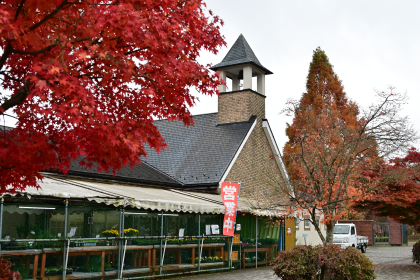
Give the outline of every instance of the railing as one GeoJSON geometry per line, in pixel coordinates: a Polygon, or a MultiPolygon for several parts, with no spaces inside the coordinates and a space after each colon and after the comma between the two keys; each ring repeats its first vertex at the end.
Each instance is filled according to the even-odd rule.
{"type": "Polygon", "coordinates": [[[69,261],[69,257],[79,256],[83,256],[88,258],[87,264],[90,257],[100,256],[101,260],[100,267],[100,271],[87,273],[74,273],[71,278],[77,274],[77,279],[110,276],[117,276],[118,279],[122,279],[123,275],[150,274],[139,277],[133,277],[136,279],[161,276],[175,275],[178,273],[165,273],[163,272],[189,269],[191,273],[207,271],[212,267],[220,267],[217,269],[231,269],[231,251],[229,251],[227,260],[224,253],[224,245],[231,243],[231,238],[218,236],[193,236],[171,237],[181,240],[180,244],[168,244],[168,236],[133,236],[131,237],[83,238],[53,239],[19,239],[13,240],[13,243],[25,243],[29,246],[21,246],[14,248],[10,246],[11,240],[0,240],[0,244],[6,244],[6,250],[2,250],[1,254],[7,256],[19,256],[19,261],[23,261],[25,257],[28,265],[32,261],[27,258],[33,257],[32,266],[32,279],[38,279],[38,269],[40,279],[47,279],[46,266],[47,255],[63,257],[63,269],[61,269],[62,276],[55,277],[65,279],[68,271],[67,268],[69,261]],[[203,256],[204,249],[210,249],[219,253],[221,260],[217,257],[217,261],[202,263],[203,257],[206,261],[210,256],[203,256]],[[165,264],[165,253],[174,251],[177,256],[175,263],[165,264]],[[185,263],[181,257],[181,250],[191,250],[191,263],[185,263]],[[61,244],[60,248],[55,247],[35,248],[44,242],[61,244]],[[132,267],[124,268],[126,255],[131,253],[132,267]],[[158,240],[152,244],[142,244],[138,242],[133,246],[133,241],[147,241],[158,240]],[[219,239],[220,243],[205,243],[206,238],[219,239]],[[114,264],[114,269],[106,270],[106,266],[112,264],[114,264]],[[94,240],[103,242],[96,242],[99,246],[91,246],[94,240]],[[198,260],[194,257],[198,252],[198,260]],[[115,267],[116,259],[119,266],[115,267]],[[159,252],[160,258],[155,258],[159,252]],[[91,241],[88,245],[84,241],[91,241]],[[76,244],[82,244],[80,247],[76,244]]]}

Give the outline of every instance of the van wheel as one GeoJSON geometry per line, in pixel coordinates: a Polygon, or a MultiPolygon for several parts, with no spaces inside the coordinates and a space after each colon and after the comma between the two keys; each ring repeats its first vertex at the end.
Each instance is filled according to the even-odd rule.
{"type": "Polygon", "coordinates": [[[367,246],[366,245],[362,245],[361,248],[361,253],[366,253],[366,250],[367,246]]]}

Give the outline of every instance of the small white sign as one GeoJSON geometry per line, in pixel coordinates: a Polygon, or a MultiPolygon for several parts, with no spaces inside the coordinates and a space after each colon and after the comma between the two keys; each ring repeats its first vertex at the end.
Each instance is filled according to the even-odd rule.
{"type": "Polygon", "coordinates": [[[183,239],[185,229],[184,228],[180,228],[179,231],[179,239],[183,239]]]}
{"type": "Polygon", "coordinates": [[[77,228],[78,227],[71,227],[69,234],[68,232],[68,237],[73,237],[75,235],[77,228]]]}
{"type": "Polygon", "coordinates": [[[211,228],[212,234],[220,234],[219,227],[219,225],[211,225],[211,228]]]}
{"type": "Polygon", "coordinates": [[[206,235],[211,235],[211,225],[206,225],[206,235]]]}
{"type": "Polygon", "coordinates": [[[241,224],[236,224],[236,231],[240,231],[241,229],[241,224]]]}
{"type": "Polygon", "coordinates": [[[58,233],[58,237],[61,237],[61,233],[58,233]]]}
{"type": "Polygon", "coordinates": [[[98,234],[97,233],[96,238],[99,238],[101,236],[98,234]]]}

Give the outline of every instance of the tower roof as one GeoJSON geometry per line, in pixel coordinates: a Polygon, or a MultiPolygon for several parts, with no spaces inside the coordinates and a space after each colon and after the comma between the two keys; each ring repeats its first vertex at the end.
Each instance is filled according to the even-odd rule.
{"type": "Polygon", "coordinates": [[[251,48],[246,40],[242,34],[238,38],[225,57],[221,62],[217,64],[209,69],[216,71],[222,68],[239,65],[248,63],[253,65],[263,71],[266,75],[273,74],[271,71],[266,68],[261,64],[251,48]]]}

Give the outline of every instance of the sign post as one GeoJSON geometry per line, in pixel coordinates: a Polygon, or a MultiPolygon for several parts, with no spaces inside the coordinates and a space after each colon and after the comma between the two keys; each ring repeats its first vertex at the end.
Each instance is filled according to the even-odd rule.
{"type": "Polygon", "coordinates": [[[232,268],[232,256],[233,238],[235,229],[237,209],[239,197],[240,187],[240,183],[224,182],[221,185],[221,193],[223,202],[225,207],[225,211],[223,223],[223,235],[231,237],[231,242],[229,250],[229,267],[232,268]]]}
{"type": "Polygon", "coordinates": [[[302,234],[302,237],[304,237],[305,245],[307,245],[306,242],[306,237],[309,235],[307,234],[302,234]]]}
{"type": "Polygon", "coordinates": [[[234,235],[236,218],[238,202],[240,187],[240,183],[223,182],[221,185],[221,193],[223,202],[225,207],[225,211],[223,225],[223,235],[233,237],[234,235]]]}

